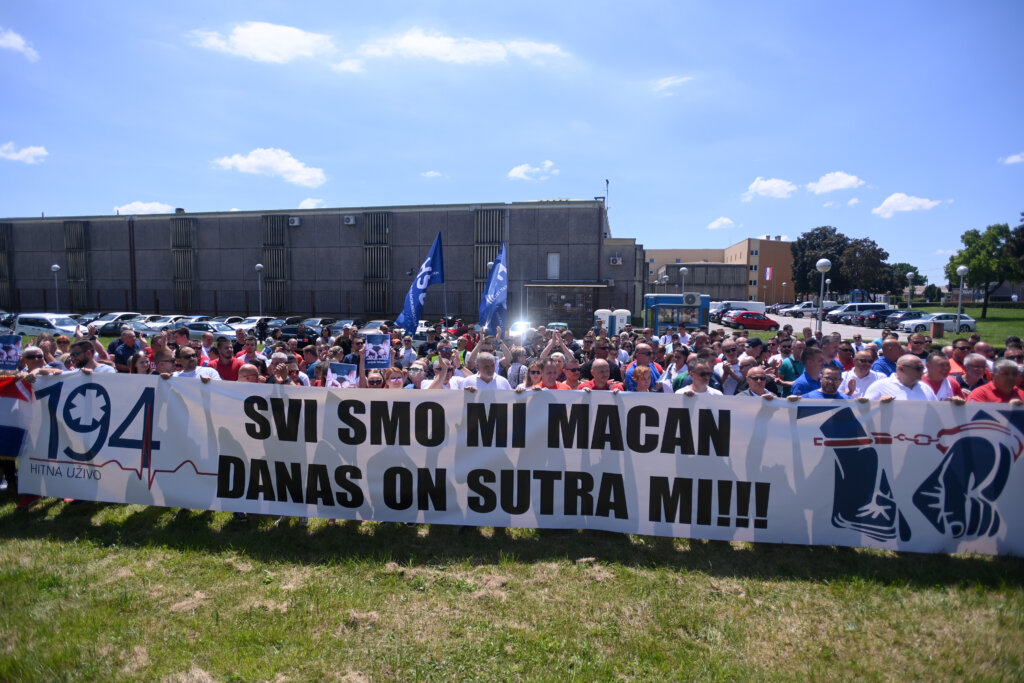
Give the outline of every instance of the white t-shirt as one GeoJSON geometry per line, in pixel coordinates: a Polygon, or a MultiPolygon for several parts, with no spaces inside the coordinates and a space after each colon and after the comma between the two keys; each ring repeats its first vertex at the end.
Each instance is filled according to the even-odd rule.
{"type": "Polygon", "coordinates": [[[722,393],[729,395],[734,395],[739,382],[737,377],[741,376],[739,363],[731,364],[734,375],[724,379],[724,368],[728,361],[722,361],[715,366],[714,371],[715,376],[721,380],[723,387],[722,393]]]}
{"type": "Polygon", "coordinates": [[[839,393],[848,394],[849,381],[852,377],[855,380],[854,385],[854,392],[850,394],[852,398],[859,398],[864,396],[868,388],[875,382],[886,378],[885,374],[871,370],[870,369],[864,378],[855,376],[855,370],[852,369],[842,374],[842,381],[839,389],[839,393]]]}
{"type": "Polygon", "coordinates": [[[722,396],[723,394],[721,391],[712,387],[708,386],[705,391],[701,392],[696,391],[693,387],[693,385],[689,385],[678,389],[680,390],[675,391],[676,394],[682,394],[689,391],[692,391],[697,394],[702,394],[714,396],[722,396]]]}
{"type": "Polygon", "coordinates": [[[460,383],[462,388],[473,387],[479,390],[494,390],[511,391],[512,387],[506,378],[496,374],[492,378],[491,382],[485,382],[477,373],[463,379],[460,383]]]}
{"type": "Polygon", "coordinates": [[[203,366],[197,366],[196,369],[190,372],[178,371],[173,373],[172,377],[195,378],[207,377],[213,380],[220,381],[221,377],[217,371],[209,367],[203,366]]]}
{"type": "Polygon", "coordinates": [[[931,388],[923,382],[919,382],[911,389],[904,386],[895,375],[874,382],[869,388],[864,397],[870,400],[877,400],[884,396],[893,396],[895,400],[911,400],[936,401],[937,399],[931,388]]]}

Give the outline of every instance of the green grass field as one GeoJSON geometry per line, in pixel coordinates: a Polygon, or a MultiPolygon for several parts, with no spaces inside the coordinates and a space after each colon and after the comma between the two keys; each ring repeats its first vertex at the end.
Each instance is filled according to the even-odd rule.
{"type": "Polygon", "coordinates": [[[596,532],[475,529],[313,520],[308,529],[289,519],[276,528],[268,518],[237,522],[225,513],[43,500],[26,510],[15,510],[11,499],[0,498],[0,680],[374,681],[379,680],[708,680],[826,678],[1020,680],[1024,673],[1024,559],[971,556],[932,556],[837,548],[674,540],[596,532]]]}

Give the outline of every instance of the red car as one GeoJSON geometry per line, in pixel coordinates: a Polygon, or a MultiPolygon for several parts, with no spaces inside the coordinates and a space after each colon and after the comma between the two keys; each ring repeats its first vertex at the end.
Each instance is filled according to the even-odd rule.
{"type": "Polygon", "coordinates": [[[741,330],[745,329],[777,331],[780,327],[778,323],[761,313],[749,311],[731,311],[722,317],[722,323],[729,327],[734,327],[741,330]]]}

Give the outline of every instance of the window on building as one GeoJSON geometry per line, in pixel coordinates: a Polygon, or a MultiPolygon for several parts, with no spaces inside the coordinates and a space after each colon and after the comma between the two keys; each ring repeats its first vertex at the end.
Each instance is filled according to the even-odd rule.
{"type": "Polygon", "coordinates": [[[749,286],[755,286],[757,285],[757,281],[755,280],[750,280],[749,282],[749,286]]]}
{"type": "Polygon", "coordinates": [[[756,272],[757,270],[757,266],[755,265],[751,265],[750,264],[749,269],[752,272],[756,272]]]}
{"type": "Polygon", "coordinates": [[[547,255],[547,279],[559,279],[560,275],[560,253],[556,252],[549,252],[547,255]]]}

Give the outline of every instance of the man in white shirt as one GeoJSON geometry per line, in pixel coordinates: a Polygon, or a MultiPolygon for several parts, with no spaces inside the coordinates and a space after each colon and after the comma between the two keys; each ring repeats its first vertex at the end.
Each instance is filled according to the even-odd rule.
{"type": "Polygon", "coordinates": [[[476,355],[476,363],[477,373],[464,378],[460,382],[463,389],[473,392],[480,390],[489,391],[499,390],[511,391],[512,387],[506,378],[495,374],[496,362],[495,355],[484,352],[476,355]]]}
{"type": "Polygon", "coordinates": [[[197,354],[196,350],[188,346],[177,349],[176,358],[182,363],[182,370],[174,372],[172,377],[193,378],[198,378],[205,383],[211,380],[220,381],[221,377],[217,371],[208,367],[199,367],[197,354]]]}
{"type": "Polygon", "coordinates": [[[870,351],[862,350],[855,353],[854,368],[843,373],[839,392],[854,398],[863,397],[870,386],[876,381],[885,379],[885,375],[871,369],[874,360],[870,351]]]}
{"type": "Polygon", "coordinates": [[[741,378],[739,362],[739,356],[740,350],[736,341],[727,341],[722,344],[722,350],[724,358],[721,362],[716,365],[713,371],[721,382],[722,386],[722,393],[725,395],[735,395],[737,387],[741,378]]]}
{"type": "Polygon", "coordinates": [[[895,400],[913,400],[936,401],[935,393],[927,384],[921,381],[924,371],[924,361],[912,354],[906,354],[899,357],[896,363],[896,372],[891,376],[873,383],[865,393],[865,398],[869,400],[880,400],[884,402],[895,400]]]}

